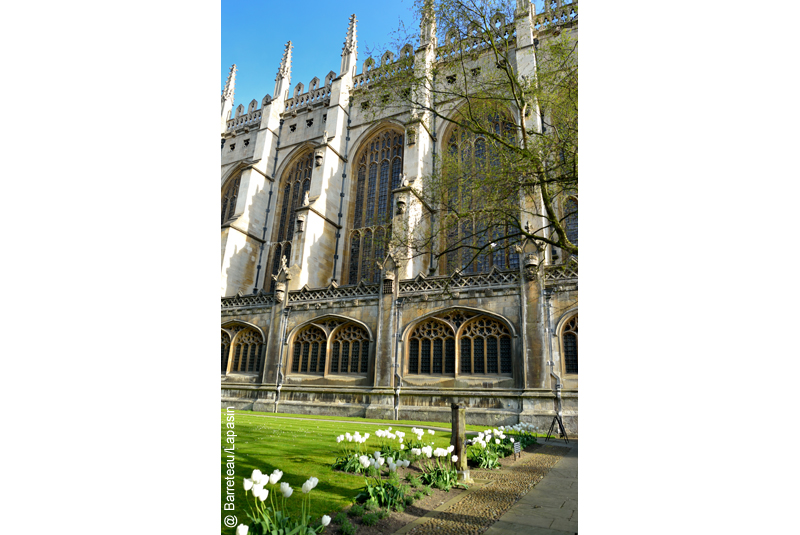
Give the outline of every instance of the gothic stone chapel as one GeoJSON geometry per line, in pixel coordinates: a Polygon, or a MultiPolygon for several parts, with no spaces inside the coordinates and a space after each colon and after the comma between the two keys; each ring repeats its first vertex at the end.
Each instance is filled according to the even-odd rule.
{"type": "MultiPolygon", "coordinates": [[[[413,109],[383,117],[359,104],[377,70],[391,66],[395,56],[387,51],[378,65],[370,58],[357,66],[356,15],[351,16],[338,71],[290,88],[292,43],[285,46],[272,95],[233,110],[236,65],[231,68],[221,99],[221,405],[255,411],[449,422],[452,403],[464,402],[468,423],[493,426],[527,422],[547,428],[560,405],[568,433],[578,433],[578,373],[577,258],[526,242],[464,265],[455,265],[460,254],[434,261],[431,254],[404,260],[386,245],[393,228],[408,227],[428,208],[411,191],[430,170],[436,154],[447,150],[453,131],[450,123],[413,109]]],[[[520,70],[533,63],[534,43],[556,25],[577,36],[577,2],[554,1],[539,15],[526,0],[518,0],[514,20],[506,24],[515,37],[514,59],[520,70]]],[[[435,20],[423,19],[419,48],[406,45],[399,53],[424,66],[443,60],[443,46],[437,46],[435,20]]],[[[577,245],[577,216],[567,225],[577,245]]],[[[577,213],[576,195],[563,200],[577,213]]]]}

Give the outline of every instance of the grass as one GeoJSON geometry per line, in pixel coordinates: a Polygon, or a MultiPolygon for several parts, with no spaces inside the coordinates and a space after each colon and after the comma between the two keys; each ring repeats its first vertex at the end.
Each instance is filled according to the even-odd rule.
{"type": "MultiPolygon", "coordinates": [[[[254,415],[271,418],[323,420],[345,421],[357,423],[376,424],[383,426],[405,426],[451,428],[450,422],[428,422],[405,420],[389,420],[369,419],[357,417],[322,416],[298,414],[270,413],[236,410],[235,414],[254,415]]],[[[479,432],[486,430],[490,426],[466,425],[466,430],[479,432]]],[[[374,428],[370,424],[365,430],[371,433],[370,428],[374,428]]],[[[364,428],[360,430],[364,433],[364,428]]]]}
{"type": "MultiPolygon", "coordinates": [[[[231,513],[237,516],[239,523],[247,523],[247,512],[253,502],[252,492],[245,497],[242,479],[250,477],[254,468],[268,474],[277,468],[285,473],[281,480],[290,484],[295,492],[287,501],[289,514],[298,515],[302,493],[300,487],[311,475],[319,479],[318,485],[311,493],[311,504],[310,515],[317,520],[324,514],[334,513],[349,505],[365,481],[363,476],[332,471],[331,466],[339,453],[335,437],[346,432],[370,432],[371,436],[365,445],[369,448],[378,444],[373,432],[378,428],[361,419],[352,419],[346,423],[283,418],[244,411],[235,411],[235,463],[233,479],[234,500],[235,510],[222,512],[222,518],[231,513]]],[[[432,440],[435,447],[448,447],[451,436],[450,432],[438,431],[432,436],[426,435],[426,441],[432,440]]],[[[223,501],[226,494],[226,470],[227,452],[221,451],[222,469],[221,488],[223,501]]],[[[223,450],[230,445],[225,442],[226,429],[226,412],[222,411],[222,437],[223,450]]],[[[281,495],[277,487],[267,485],[267,489],[277,498],[281,495]]],[[[233,534],[236,529],[223,526],[222,534],[233,534]]],[[[382,425],[395,426],[397,421],[383,421],[382,425]]],[[[419,426],[428,426],[421,422],[415,422],[419,426]]],[[[437,422],[434,426],[448,426],[437,422]]]]}

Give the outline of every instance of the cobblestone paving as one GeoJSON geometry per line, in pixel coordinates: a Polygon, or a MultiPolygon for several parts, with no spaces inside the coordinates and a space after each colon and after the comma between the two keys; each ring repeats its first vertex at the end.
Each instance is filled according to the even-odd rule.
{"type": "Polygon", "coordinates": [[[492,479],[491,483],[475,491],[425,523],[410,530],[407,535],[477,535],[483,532],[500,518],[515,503],[546,475],[549,470],[568,452],[569,448],[548,445],[536,449],[534,453],[529,453],[510,466],[499,471],[471,470],[471,477],[478,479],[492,479]]]}

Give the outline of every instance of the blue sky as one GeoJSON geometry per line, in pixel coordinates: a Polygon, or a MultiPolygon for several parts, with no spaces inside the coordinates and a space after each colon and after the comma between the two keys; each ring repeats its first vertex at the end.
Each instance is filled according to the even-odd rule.
{"type": "Polygon", "coordinates": [[[268,93],[273,96],[274,82],[285,43],[289,40],[293,41],[291,83],[292,87],[301,81],[307,88],[311,79],[316,76],[322,80],[332,70],[339,74],[341,53],[350,15],[355,13],[357,18],[358,66],[367,58],[366,48],[379,48],[381,54],[392,39],[391,33],[399,28],[401,19],[408,25],[412,20],[412,0],[394,0],[386,2],[352,2],[340,3],[328,0],[308,0],[301,2],[282,2],[251,0],[222,0],[221,82],[220,93],[224,86],[231,64],[236,63],[237,70],[234,108],[240,104],[246,105],[253,99],[260,101],[268,93]]]}
{"type": "MultiPolygon", "coordinates": [[[[252,99],[260,100],[268,93],[273,96],[274,82],[285,43],[289,40],[293,41],[291,87],[301,81],[307,89],[310,81],[315,75],[322,81],[330,70],[339,74],[341,53],[350,15],[355,13],[357,17],[358,69],[367,57],[367,49],[376,50],[372,55],[377,59],[394,42],[394,34],[403,24],[418,37],[418,26],[412,14],[413,0],[392,0],[381,2],[354,1],[342,3],[329,0],[307,0],[300,2],[280,2],[261,0],[221,0],[221,93],[232,63],[237,65],[234,109],[240,104],[247,106],[252,99]]],[[[400,47],[391,47],[396,54],[400,47]]]]}

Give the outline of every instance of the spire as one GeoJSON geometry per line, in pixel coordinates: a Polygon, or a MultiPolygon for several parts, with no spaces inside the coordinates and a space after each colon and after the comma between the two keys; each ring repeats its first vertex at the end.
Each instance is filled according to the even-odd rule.
{"type": "Polygon", "coordinates": [[[340,76],[349,73],[353,75],[355,74],[355,67],[357,59],[357,31],[356,26],[357,20],[355,14],[352,14],[349,19],[347,34],[344,43],[341,63],[340,76]]]}
{"type": "Polygon", "coordinates": [[[357,50],[357,31],[356,26],[357,20],[355,14],[350,15],[349,23],[346,38],[343,49],[343,55],[348,54],[357,50]]]}
{"type": "Polygon", "coordinates": [[[276,77],[276,81],[281,78],[285,78],[290,79],[291,75],[291,50],[293,46],[291,41],[288,41],[285,46],[285,48],[279,69],[278,73],[276,77]]]}
{"type": "Polygon", "coordinates": [[[236,68],[236,64],[233,64],[231,68],[224,88],[222,94],[222,99],[234,101],[235,78],[237,69],[236,68]]]}
{"type": "Polygon", "coordinates": [[[427,46],[432,43],[435,48],[436,32],[436,20],[434,4],[432,0],[424,0],[420,25],[421,34],[420,35],[420,46],[427,46]]]}

